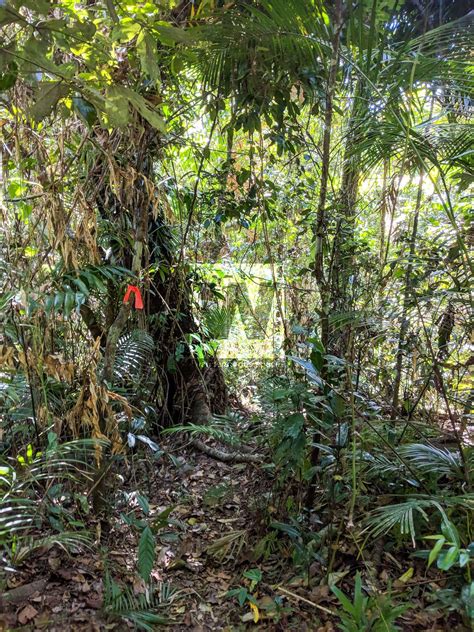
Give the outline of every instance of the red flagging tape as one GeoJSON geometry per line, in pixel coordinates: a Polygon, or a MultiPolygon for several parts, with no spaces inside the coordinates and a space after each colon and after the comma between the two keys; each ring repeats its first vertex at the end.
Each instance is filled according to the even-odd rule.
{"type": "Polygon", "coordinates": [[[144,307],[142,296],[138,286],[128,285],[123,301],[123,303],[127,303],[129,300],[132,293],[134,296],[134,307],[137,309],[143,309],[144,307]]]}

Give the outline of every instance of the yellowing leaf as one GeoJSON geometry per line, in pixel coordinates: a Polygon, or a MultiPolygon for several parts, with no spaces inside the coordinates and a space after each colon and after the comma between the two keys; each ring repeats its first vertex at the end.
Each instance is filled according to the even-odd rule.
{"type": "Polygon", "coordinates": [[[259,620],[259,611],[258,607],[254,604],[253,603],[249,603],[249,605],[253,615],[253,619],[254,623],[257,623],[259,620]]]}
{"type": "Polygon", "coordinates": [[[414,569],[415,568],[411,567],[397,580],[403,583],[407,583],[413,576],[414,572],[414,569]]]}

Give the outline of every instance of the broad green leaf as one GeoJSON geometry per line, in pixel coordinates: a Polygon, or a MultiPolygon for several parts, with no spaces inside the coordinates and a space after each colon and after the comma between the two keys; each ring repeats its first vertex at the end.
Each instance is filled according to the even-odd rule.
{"type": "Polygon", "coordinates": [[[450,569],[457,561],[459,556],[459,548],[456,546],[452,546],[445,552],[441,554],[438,558],[437,562],[437,566],[440,570],[444,570],[446,571],[450,569]]]}
{"type": "Polygon", "coordinates": [[[0,9],[0,27],[17,22],[24,22],[24,18],[11,8],[3,6],[0,9]]]}
{"type": "Polygon", "coordinates": [[[92,126],[97,120],[97,113],[95,107],[88,101],[84,98],[80,96],[74,96],[72,99],[73,105],[75,110],[79,113],[89,126],[92,126]]]}
{"type": "Polygon", "coordinates": [[[139,36],[137,40],[137,50],[140,57],[140,61],[143,72],[153,80],[156,81],[160,79],[160,71],[157,59],[157,48],[156,43],[152,37],[148,32],[144,31],[139,36]]]}
{"type": "Polygon", "coordinates": [[[21,0],[20,6],[27,8],[43,15],[47,15],[47,14],[51,7],[49,0],[21,0]]]}
{"type": "Polygon", "coordinates": [[[293,413],[287,418],[285,422],[286,430],[285,434],[288,436],[296,439],[303,428],[305,421],[305,419],[302,413],[293,413]]]}
{"type": "Polygon", "coordinates": [[[436,543],[430,552],[428,559],[428,567],[430,567],[433,562],[437,559],[439,553],[443,547],[446,540],[443,536],[441,536],[436,543]]]}
{"type": "Polygon", "coordinates": [[[183,44],[192,42],[192,37],[189,32],[163,21],[158,21],[153,25],[153,29],[156,33],[160,41],[165,45],[172,46],[179,42],[183,44]]]}
{"type": "Polygon", "coordinates": [[[61,77],[63,76],[61,67],[57,66],[52,60],[47,57],[48,45],[46,41],[31,37],[26,43],[22,52],[22,57],[25,61],[22,67],[23,72],[36,72],[34,71],[49,72],[57,77],[61,77]]]}
{"type": "Polygon", "coordinates": [[[138,569],[140,575],[145,582],[148,582],[152,571],[155,559],[155,538],[150,528],[147,525],[143,530],[140,537],[138,552],[138,569]]]}
{"type": "Polygon", "coordinates": [[[39,84],[37,89],[35,102],[30,109],[30,116],[37,122],[39,122],[49,115],[59,100],[61,98],[67,95],[68,91],[67,85],[61,81],[44,81],[39,84]]]}
{"type": "Polygon", "coordinates": [[[125,87],[117,87],[117,91],[128,99],[132,105],[141,115],[145,119],[154,127],[160,131],[164,132],[166,129],[165,123],[163,119],[156,111],[152,109],[149,103],[139,94],[125,87]]]}
{"type": "Polygon", "coordinates": [[[461,544],[459,534],[455,525],[450,521],[447,518],[442,521],[441,527],[441,531],[448,541],[454,544],[459,548],[461,544]]]}
{"type": "Polygon", "coordinates": [[[111,126],[118,128],[124,127],[128,124],[129,118],[129,106],[127,97],[125,96],[123,88],[114,85],[109,87],[107,90],[105,104],[105,112],[111,126]]]}

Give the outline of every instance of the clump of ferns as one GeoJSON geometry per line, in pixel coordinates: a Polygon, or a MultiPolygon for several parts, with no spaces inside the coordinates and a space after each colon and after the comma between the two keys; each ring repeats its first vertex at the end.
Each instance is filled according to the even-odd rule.
{"type": "Polygon", "coordinates": [[[95,470],[95,457],[98,449],[105,447],[106,442],[89,439],[84,439],[58,444],[55,433],[49,433],[47,447],[42,451],[36,451],[30,443],[25,452],[10,458],[0,460],[0,544],[3,549],[1,565],[10,570],[22,562],[33,553],[42,550],[47,550],[56,545],[68,551],[91,545],[91,537],[81,522],[76,519],[78,511],[87,511],[88,505],[87,496],[83,490],[92,484],[95,470]],[[73,494],[73,488],[80,489],[79,493],[73,494]],[[39,532],[48,534],[38,537],[39,532]]]}

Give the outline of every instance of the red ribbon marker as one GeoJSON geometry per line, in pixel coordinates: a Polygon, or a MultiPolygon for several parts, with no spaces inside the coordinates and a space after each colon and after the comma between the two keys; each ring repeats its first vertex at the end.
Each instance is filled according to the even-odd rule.
{"type": "Polygon", "coordinates": [[[123,301],[123,303],[128,303],[132,293],[134,296],[134,307],[137,309],[144,309],[143,299],[140,291],[138,287],[132,285],[128,285],[123,301]]]}

